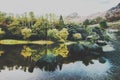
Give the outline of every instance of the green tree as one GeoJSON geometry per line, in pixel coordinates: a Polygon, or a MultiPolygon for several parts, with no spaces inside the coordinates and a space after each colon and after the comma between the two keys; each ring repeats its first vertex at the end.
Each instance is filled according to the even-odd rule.
{"type": "Polygon", "coordinates": [[[9,23],[8,30],[14,35],[20,35],[21,32],[21,28],[18,20],[14,19],[13,23],[12,21],[10,25],[9,23]]]}
{"type": "Polygon", "coordinates": [[[97,17],[93,20],[97,23],[99,23],[104,20],[102,17],[97,17]]]}
{"type": "Polygon", "coordinates": [[[64,21],[62,15],[60,15],[59,22],[59,24],[58,29],[61,30],[64,26],[64,21]]]}
{"type": "Polygon", "coordinates": [[[35,19],[35,17],[34,12],[30,11],[32,12],[29,12],[30,20],[29,25],[30,27],[33,26],[35,19]]]}
{"type": "Polygon", "coordinates": [[[87,18],[83,23],[83,24],[85,27],[86,28],[90,23],[90,22],[87,18]]]}
{"type": "Polygon", "coordinates": [[[101,28],[105,29],[109,27],[106,22],[107,21],[101,21],[99,24],[101,28]]]}

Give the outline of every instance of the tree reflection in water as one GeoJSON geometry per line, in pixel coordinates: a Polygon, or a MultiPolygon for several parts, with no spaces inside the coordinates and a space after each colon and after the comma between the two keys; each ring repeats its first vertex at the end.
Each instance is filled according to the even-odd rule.
{"type": "Polygon", "coordinates": [[[99,60],[100,63],[105,63],[105,59],[103,57],[101,48],[96,45],[90,45],[88,46],[80,44],[76,44],[68,45],[68,46],[64,44],[61,44],[57,45],[25,45],[0,45],[1,49],[0,50],[0,54],[3,54],[0,57],[0,70],[4,70],[6,67],[10,70],[16,69],[20,69],[24,71],[26,71],[33,72],[34,68],[38,67],[39,68],[44,71],[51,71],[60,70],[62,69],[62,65],[65,64],[73,63],[77,61],[82,61],[83,64],[87,66],[87,65],[92,64],[94,64],[95,63],[91,60],[99,60]]]}

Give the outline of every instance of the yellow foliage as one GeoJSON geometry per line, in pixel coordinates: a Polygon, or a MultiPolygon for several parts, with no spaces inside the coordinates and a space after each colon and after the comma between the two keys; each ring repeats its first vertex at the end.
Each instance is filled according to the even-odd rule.
{"type": "Polygon", "coordinates": [[[4,53],[5,52],[0,50],[0,57],[3,53],[4,55],[4,53]]]}
{"type": "Polygon", "coordinates": [[[56,29],[48,30],[48,36],[60,41],[61,42],[65,42],[65,41],[67,38],[69,34],[66,28],[63,28],[63,29],[59,31],[56,29]]]}
{"type": "Polygon", "coordinates": [[[22,34],[24,39],[29,38],[31,36],[32,30],[28,28],[25,28],[21,30],[21,34],[22,34]]]}
{"type": "Polygon", "coordinates": [[[81,39],[82,37],[83,36],[79,33],[75,33],[74,35],[73,33],[73,38],[77,39],[81,39]]]}
{"type": "Polygon", "coordinates": [[[5,34],[5,33],[2,29],[1,27],[0,29],[0,35],[5,34]]]}
{"type": "Polygon", "coordinates": [[[21,50],[21,55],[25,57],[26,58],[31,56],[32,55],[32,51],[29,47],[25,46],[24,45],[22,52],[21,50]]]}
{"type": "Polygon", "coordinates": [[[19,25],[19,21],[18,20],[14,20],[9,26],[9,27],[18,26],[19,25]]]}
{"type": "Polygon", "coordinates": [[[60,55],[63,57],[67,57],[68,56],[68,52],[69,52],[66,45],[64,44],[60,44],[60,47],[59,48],[55,48],[53,51],[53,52],[55,56],[60,55]]]}
{"type": "Polygon", "coordinates": [[[67,38],[69,34],[66,28],[63,28],[59,33],[60,38],[64,40],[64,42],[67,38]]]}

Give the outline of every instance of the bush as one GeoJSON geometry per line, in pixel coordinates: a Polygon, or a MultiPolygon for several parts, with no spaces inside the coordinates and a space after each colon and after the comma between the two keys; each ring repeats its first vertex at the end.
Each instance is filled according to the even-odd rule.
{"type": "Polygon", "coordinates": [[[32,30],[28,28],[25,28],[21,30],[21,34],[22,34],[24,39],[29,38],[31,36],[32,30]]]}
{"type": "Polygon", "coordinates": [[[56,29],[49,29],[48,32],[48,37],[53,40],[55,40],[53,41],[59,40],[59,36],[58,35],[59,31],[56,29]]]}
{"type": "Polygon", "coordinates": [[[5,33],[2,29],[1,27],[0,30],[0,38],[2,38],[3,37],[5,33]]]}
{"type": "Polygon", "coordinates": [[[60,40],[65,41],[66,41],[67,38],[69,34],[66,28],[63,28],[60,32],[59,30],[59,34],[60,40]]]}
{"type": "Polygon", "coordinates": [[[106,22],[105,21],[101,21],[99,24],[101,28],[105,29],[109,27],[108,26],[106,22]]]}
{"type": "Polygon", "coordinates": [[[0,35],[6,34],[5,33],[2,29],[1,27],[0,30],[0,35]]]}
{"type": "Polygon", "coordinates": [[[75,33],[74,35],[73,33],[73,37],[75,40],[79,40],[82,39],[82,35],[79,33],[75,33]]]}
{"type": "Polygon", "coordinates": [[[60,46],[53,49],[53,52],[55,56],[61,55],[63,57],[67,57],[68,56],[68,52],[69,52],[66,45],[64,44],[60,44],[60,46]]]}
{"type": "Polygon", "coordinates": [[[66,26],[67,30],[68,29],[69,36],[68,34],[68,40],[74,40],[73,35],[74,34],[78,33],[81,34],[83,40],[85,40],[86,36],[86,32],[84,28],[83,27],[83,26],[78,25],[69,24],[67,25],[66,26]]]}
{"type": "Polygon", "coordinates": [[[55,41],[64,42],[67,38],[69,33],[68,32],[66,28],[63,28],[63,29],[59,31],[56,29],[52,29],[48,30],[48,37],[53,40],[55,41]]]}
{"type": "Polygon", "coordinates": [[[32,55],[32,51],[29,47],[25,46],[24,45],[22,52],[21,50],[21,55],[25,57],[26,58],[31,56],[32,55]]]}

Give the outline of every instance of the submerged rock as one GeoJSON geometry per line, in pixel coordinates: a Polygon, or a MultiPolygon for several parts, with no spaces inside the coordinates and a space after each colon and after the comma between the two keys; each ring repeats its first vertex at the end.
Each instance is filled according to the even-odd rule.
{"type": "Polygon", "coordinates": [[[88,50],[94,52],[101,52],[99,53],[103,52],[101,47],[96,44],[91,44],[89,45],[85,45],[86,49],[84,50],[88,50]]]}
{"type": "Polygon", "coordinates": [[[102,46],[107,45],[107,42],[102,40],[99,40],[95,43],[98,44],[100,46],[102,46]]]}
{"type": "Polygon", "coordinates": [[[91,52],[91,54],[98,56],[102,53],[97,52],[93,51],[95,52],[91,52]]]}
{"type": "Polygon", "coordinates": [[[78,44],[73,44],[72,46],[71,44],[70,51],[72,51],[78,53],[79,53],[85,50],[83,46],[84,45],[78,44]]]}
{"type": "Polygon", "coordinates": [[[103,52],[110,52],[116,50],[111,46],[113,45],[107,45],[102,47],[103,52]]]}
{"type": "Polygon", "coordinates": [[[106,61],[107,60],[103,57],[100,57],[99,60],[100,63],[105,63],[106,61]]]}

